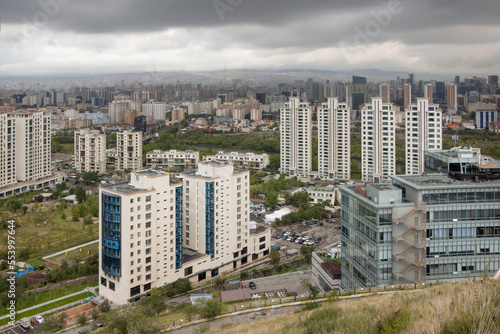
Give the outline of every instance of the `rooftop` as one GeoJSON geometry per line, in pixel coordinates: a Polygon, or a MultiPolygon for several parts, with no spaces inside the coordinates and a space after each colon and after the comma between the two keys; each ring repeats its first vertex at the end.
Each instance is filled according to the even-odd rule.
{"type": "Polygon", "coordinates": [[[257,225],[256,228],[252,229],[250,229],[250,234],[259,234],[266,231],[266,228],[260,225],[257,225]]]}
{"type": "Polygon", "coordinates": [[[402,175],[392,176],[393,180],[398,180],[413,186],[418,189],[448,188],[452,185],[454,187],[472,187],[476,188],[479,187],[500,186],[500,180],[491,180],[478,183],[479,182],[467,181],[463,181],[451,178],[446,174],[425,174],[421,175],[402,175]]]}
{"type": "Polygon", "coordinates": [[[144,170],[135,172],[137,174],[146,176],[151,177],[153,177],[161,175],[165,175],[168,173],[159,170],[147,169],[148,170],[144,170]]]}
{"type": "Polygon", "coordinates": [[[182,250],[182,263],[187,263],[206,256],[208,255],[206,254],[197,253],[197,252],[183,247],[182,250]]]}
{"type": "Polygon", "coordinates": [[[130,185],[128,181],[124,181],[126,182],[123,182],[112,184],[101,185],[100,188],[106,189],[124,194],[131,194],[137,192],[144,191],[148,191],[148,189],[139,189],[130,185]]]}

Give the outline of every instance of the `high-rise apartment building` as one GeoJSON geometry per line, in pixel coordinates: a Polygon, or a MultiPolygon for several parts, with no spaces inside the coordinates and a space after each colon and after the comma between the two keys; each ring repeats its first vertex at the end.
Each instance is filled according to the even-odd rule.
{"type": "Polygon", "coordinates": [[[341,287],[346,290],[364,287],[465,279],[481,276],[484,269],[491,276],[500,268],[500,259],[497,255],[500,249],[500,224],[497,218],[500,213],[500,189],[498,180],[476,182],[450,178],[447,174],[433,174],[431,175],[416,175],[394,176],[391,184],[371,184],[364,186],[341,186],[342,224],[342,268],[341,287]]]}
{"type": "Polygon", "coordinates": [[[47,115],[42,112],[15,112],[17,113],[0,114],[0,136],[1,140],[0,145],[0,187],[17,183],[19,181],[26,181],[43,178],[51,174],[50,163],[51,165],[51,147],[50,126],[51,116],[47,115]]]}
{"type": "Polygon", "coordinates": [[[361,109],[362,125],[362,180],[370,182],[379,182],[388,181],[390,176],[395,175],[395,148],[396,144],[395,135],[395,110],[393,104],[386,104],[382,103],[382,98],[372,98],[372,103],[366,105],[361,109]]]}
{"type": "Polygon", "coordinates": [[[382,103],[390,103],[390,85],[388,84],[380,84],[379,87],[379,97],[383,98],[382,99],[382,103]]]}
{"type": "Polygon", "coordinates": [[[449,84],[447,88],[447,100],[448,114],[456,114],[457,112],[457,86],[454,84],[449,84]]]}
{"type": "Polygon", "coordinates": [[[180,107],[173,109],[171,112],[171,120],[174,121],[180,121],[185,119],[185,109],[184,109],[180,107]]]}
{"type": "Polygon", "coordinates": [[[101,186],[99,190],[100,202],[100,295],[118,304],[124,304],[137,300],[143,295],[147,295],[152,288],[163,286],[180,278],[189,278],[193,283],[207,281],[225,272],[229,272],[268,255],[270,246],[270,230],[249,222],[249,171],[236,169],[231,165],[218,162],[199,163],[197,171],[181,174],[182,183],[174,181],[168,173],[152,170],[132,172],[130,182],[101,186]]]}
{"type": "Polygon", "coordinates": [[[320,178],[350,180],[350,109],[346,103],[339,103],[337,98],[328,98],[326,102],[321,105],[318,110],[318,170],[320,178]]]}
{"type": "Polygon", "coordinates": [[[117,171],[126,170],[136,171],[137,170],[142,169],[142,133],[129,130],[124,130],[123,132],[117,133],[117,153],[115,163],[115,168],[117,171]]]}
{"type": "Polygon", "coordinates": [[[431,104],[433,104],[433,88],[432,84],[428,83],[424,85],[424,97],[428,99],[429,106],[431,104]]]}
{"type": "Polygon", "coordinates": [[[73,160],[76,171],[80,173],[87,172],[97,172],[101,174],[106,172],[106,134],[101,134],[99,130],[93,130],[86,128],[79,131],[75,131],[74,136],[74,153],[73,160]]]}
{"type": "Polygon", "coordinates": [[[411,103],[412,101],[412,85],[410,84],[405,84],[404,87],[404,109],[406,110],[411,103]]]}
{"type": "Polygon", "coordinates": [[[146,104],[142,104],[142,115],[146,116],[149,120],[155,121],[158,120],[165,120],[166,118],[166,103],[144,103],[146,104]]]}
{"type": "Polygon", "coordinates": [[[424,164],[425,162],[424,151],[429,150],[441,150],[442,144],[442,120],[441,111],[438,105],[433,104],[429,104],[428,98],[417,98],[416,103],[410,104],[408,109],[405,112],[405,133],[406,174],[421,174],[425,172],[424,164]]]}
{"type": "Polygon", "coordinates": [[[280,112],[281,116],[280,126],[281,148],[281,173],[296,176],[309,175],[312,169],[311,153],[312,145],[312,138],[311,109],[309,103],[300,101],[299,97],[292,97],[284,105],[280,112]]]}

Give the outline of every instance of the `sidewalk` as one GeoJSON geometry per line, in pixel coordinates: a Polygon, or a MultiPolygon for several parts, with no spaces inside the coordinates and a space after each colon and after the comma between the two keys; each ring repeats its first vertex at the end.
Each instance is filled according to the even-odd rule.
{"type": "MultiPolygon", "coordinates": [[[[33,306],[25,309],[19,310],[16,311],[17,314],[27,311],[32,310],[45,305],[71,297],[82,293],[83,292],[88,292],[86,291],[93,293],[95,296],[95,289],[98,287],[88,287],[88,290],[87,288],[82,290],[83,291],[73,293],[59,298],[55,299],[39,304],[33,306]]],[[[81,304],[81,300],[68,304],[57,308],[65,307],[63,308],[65,308],[72,305],[76,305],[81,304]]],[[[46,311],[39,313],[42,315],[52,313],[54,312],[54,309],[46,311]]],[[[8,317],[10,315],[7,315],[0,317],[0,321],[8,317]]]]}
{"type": "Polygon", "coordinates": [[[89,242],[76,246],[63,250],[53,254],[42,257],[42,260],[46,259],[72,251],[89,245],[100,242],[99,241],[99,239],[89,242]]]}

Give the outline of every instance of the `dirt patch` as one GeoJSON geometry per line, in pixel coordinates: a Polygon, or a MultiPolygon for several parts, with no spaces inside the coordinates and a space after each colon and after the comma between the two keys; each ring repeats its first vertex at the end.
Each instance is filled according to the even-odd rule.
{"type": "Polygon", "coordinates": [[[44,281],[45,279],[45,275],[41,272],[31,272],[24,275],[22,275],[26,278],[28,286],[35,286],[44,281]]]}

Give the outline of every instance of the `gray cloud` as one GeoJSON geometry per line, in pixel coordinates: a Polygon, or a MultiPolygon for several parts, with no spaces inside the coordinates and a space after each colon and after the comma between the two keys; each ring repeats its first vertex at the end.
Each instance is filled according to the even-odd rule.
{"type": "Polygon", "coordinates": [[[500,30],[497,15],[500,11],[500,2],[496,0],[471,1],[427,0],[353,0],[349,1],[335,0],[151,0],[147,1],[127,0],[44,0],[34,1],[0,0],[0,14],[3,26],[0,35],[0,45],[4,51],[0,55],[0,74],[10,74],[21,69],[51,72],[65,71],[70,66],[91,67],[104,72],[113,72],[130,69],[139,70],[154,66],[166,69],[206,70],[219,69],[225,65],[237,68],[310,67],[320,69],[367,67],[379,67],[385,69],[423,69],[444,73],[466,72],[464,67],[483,72],[496,68],[499,45],[496,41],[500,30]],[[44,16],[48,19],[42,24],[29,26],[44,16]],[[395,3],[398,10],[387,16],[389,10],[395,3]]]}

